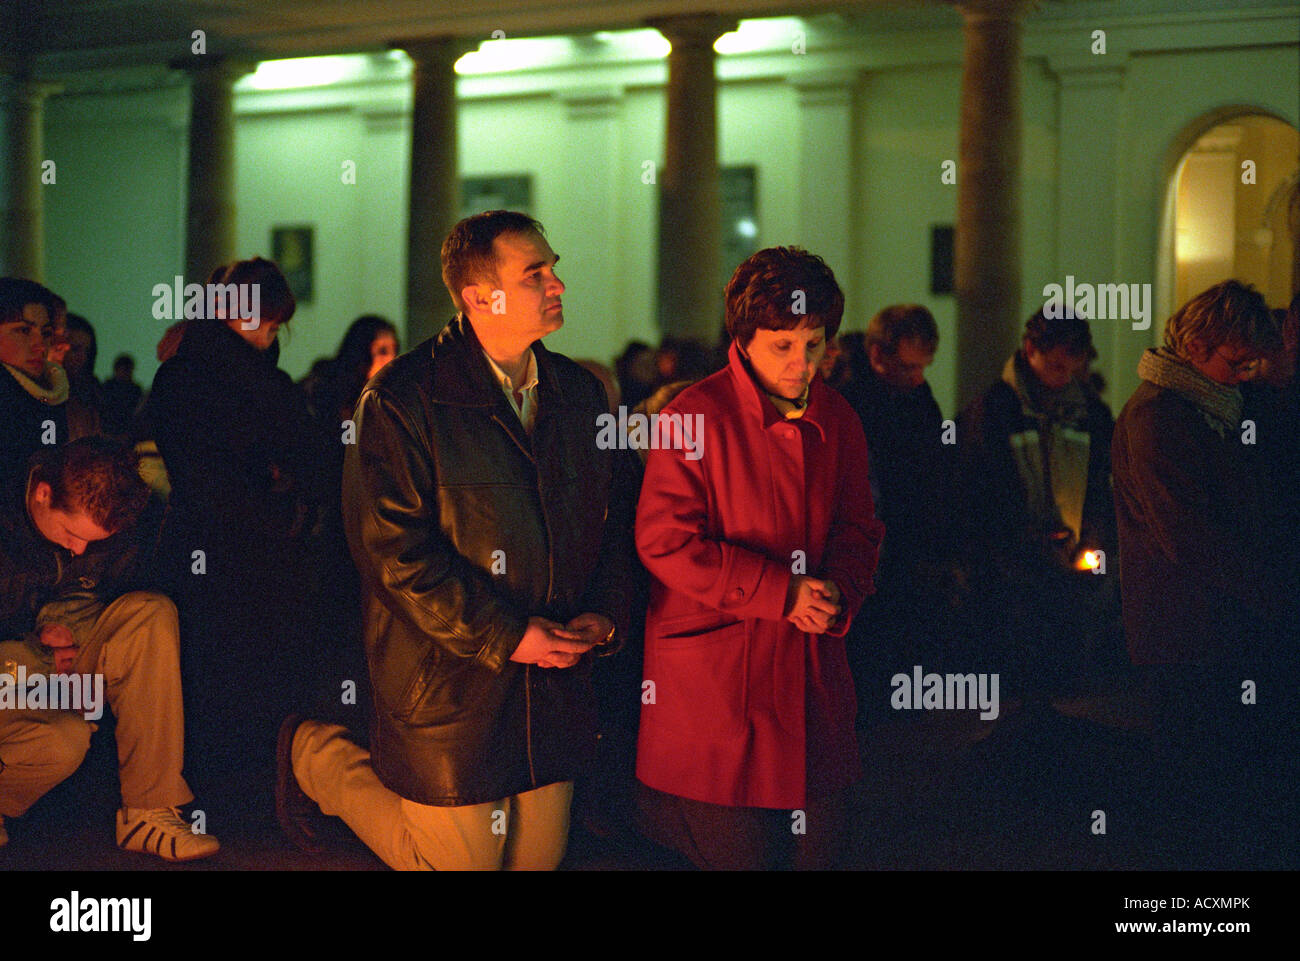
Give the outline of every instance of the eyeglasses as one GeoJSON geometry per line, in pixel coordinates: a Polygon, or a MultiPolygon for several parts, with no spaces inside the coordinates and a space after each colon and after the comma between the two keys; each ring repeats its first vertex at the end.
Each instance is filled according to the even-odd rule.
{"type": "MultiPolygon", "coordinates": [[[[1224,360],[1235,374],[1242,375],[1246,375],[1252,373],[1259,368],[1262,359],[1257,356],[1235,362],[1228,357],[1223,355],[1224,360]]],[[[1222,345],[1215,353],[1221,355],[1224,348],[1222,345]]]]}

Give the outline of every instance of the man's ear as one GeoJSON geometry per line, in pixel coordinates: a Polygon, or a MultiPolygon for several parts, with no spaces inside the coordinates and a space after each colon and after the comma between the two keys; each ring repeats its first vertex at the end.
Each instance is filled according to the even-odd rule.
{"type": "Polygon", "coordinates": [[[492,293],[492,285],[485,283],[467,284],[461,291],[461,297],[466,309],[466,313],[473,311],[477,313],[487,313],[491,311],[492,293]]]}
{"type": "Polygon", "coordinates": [[[33,489],[33,498],[35,502],[43,507],[47,507],[51,505],[52,501],[52,487],[48,482],[42,481],[38,481],[33,489]]]}

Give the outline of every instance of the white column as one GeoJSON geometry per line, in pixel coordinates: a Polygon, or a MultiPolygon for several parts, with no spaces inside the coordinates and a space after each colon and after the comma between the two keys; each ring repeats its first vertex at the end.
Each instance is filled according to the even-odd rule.
{"type": "Polygon", "coordinates": [[[0,196],[0,254],[3,258],[0,274],[42,280],[44,276],[44,222],[42,164],[47,159],[44,155],[43,108],[45,97],[58,90],[58,86],[34,81],[24,65],[8,63],[0,77],[0,110],[4,117],[3,191],[0,196]]]}

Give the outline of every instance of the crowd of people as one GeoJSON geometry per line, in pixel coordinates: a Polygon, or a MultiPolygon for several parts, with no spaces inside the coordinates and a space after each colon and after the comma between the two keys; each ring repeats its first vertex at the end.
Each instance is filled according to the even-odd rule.
{"type": "MultiPolygon", "coordinates": [[[[1225,280],[1180,307],[1137,369],[1143,382],[1115,419],[1099,393],[1091,323],[1062,304],[1035,309],[1000,377],[950,421],[944,418],[924,374],[940,349],[939,325],[923,305],[887,305],[858,332],[842,332],[844,295],[824,260],[797,247],[768,247],[741,263],[727,287],[720,344],[632,342],[612,366],[568,358],[542,345],[565,322],[557,259],[540,224],[525,215],[498,210],[460,221],[442,247],[443,279],[458,313],[436,338],[401,354],[395,326],[376,314],[356,319],[337,352],[296,385],[278,366],[278,334],[295,316],[295,298],[276,264],[258,257],[216,267],[209,286],[258,288],[256,315],[217,313],[176,323],[158,343],[159,370],[146,394],[120,354],[106,383],[95,380],[96,331],[51,291],[29,279],[0,278],[0,650],[7,671],[102,674],[114,720],[121,782],[118,846],[178,861],[215,854],[219,827],[274,812],[293,844],[319,852],[328,818],[337,818],[393,868],[556,868],[564,857],[572,815],[599,833],[634,829],[706,868],[835,867],[844,852],[849,790],[862,775],[857,733],[891,717],[890,678],[914,669],[998,674],[1004,693],[1035,705],[1137,676],[1152,710],[1150,820],[1174,835],[1250,820],[1252,783],[1294,766],[1297,609],[1296,523],[1300,520],[1300,298],[1276,312],[1249,286],[1225,280]],[[599,442],[598,423],[643,415],[655,441],[599,442]],[[198,795],[213,831],[199,830],[183,812],[198,795]]],[[[0,709],[0,832],[82,763],[93,725],[70,711],[0,709]]]]}

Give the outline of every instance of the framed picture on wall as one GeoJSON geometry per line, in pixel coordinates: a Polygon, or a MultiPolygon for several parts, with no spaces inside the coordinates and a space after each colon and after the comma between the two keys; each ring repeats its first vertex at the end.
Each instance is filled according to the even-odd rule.
{"type": "Polygon", "coordinates": [[[286,278],[298,303],[311,303],[314,291],[313,277],[314,261],[314,226],[278,226],[271,229],[271,256],[286,278]]]}
{"type": "Polygon", "coordinates": [[[465,217],[491,210],[504,209],[530,213],[532,195],[531,177],[525,174],[489,176],[468,176],[461,179],[461,216],[465,217]]]}

